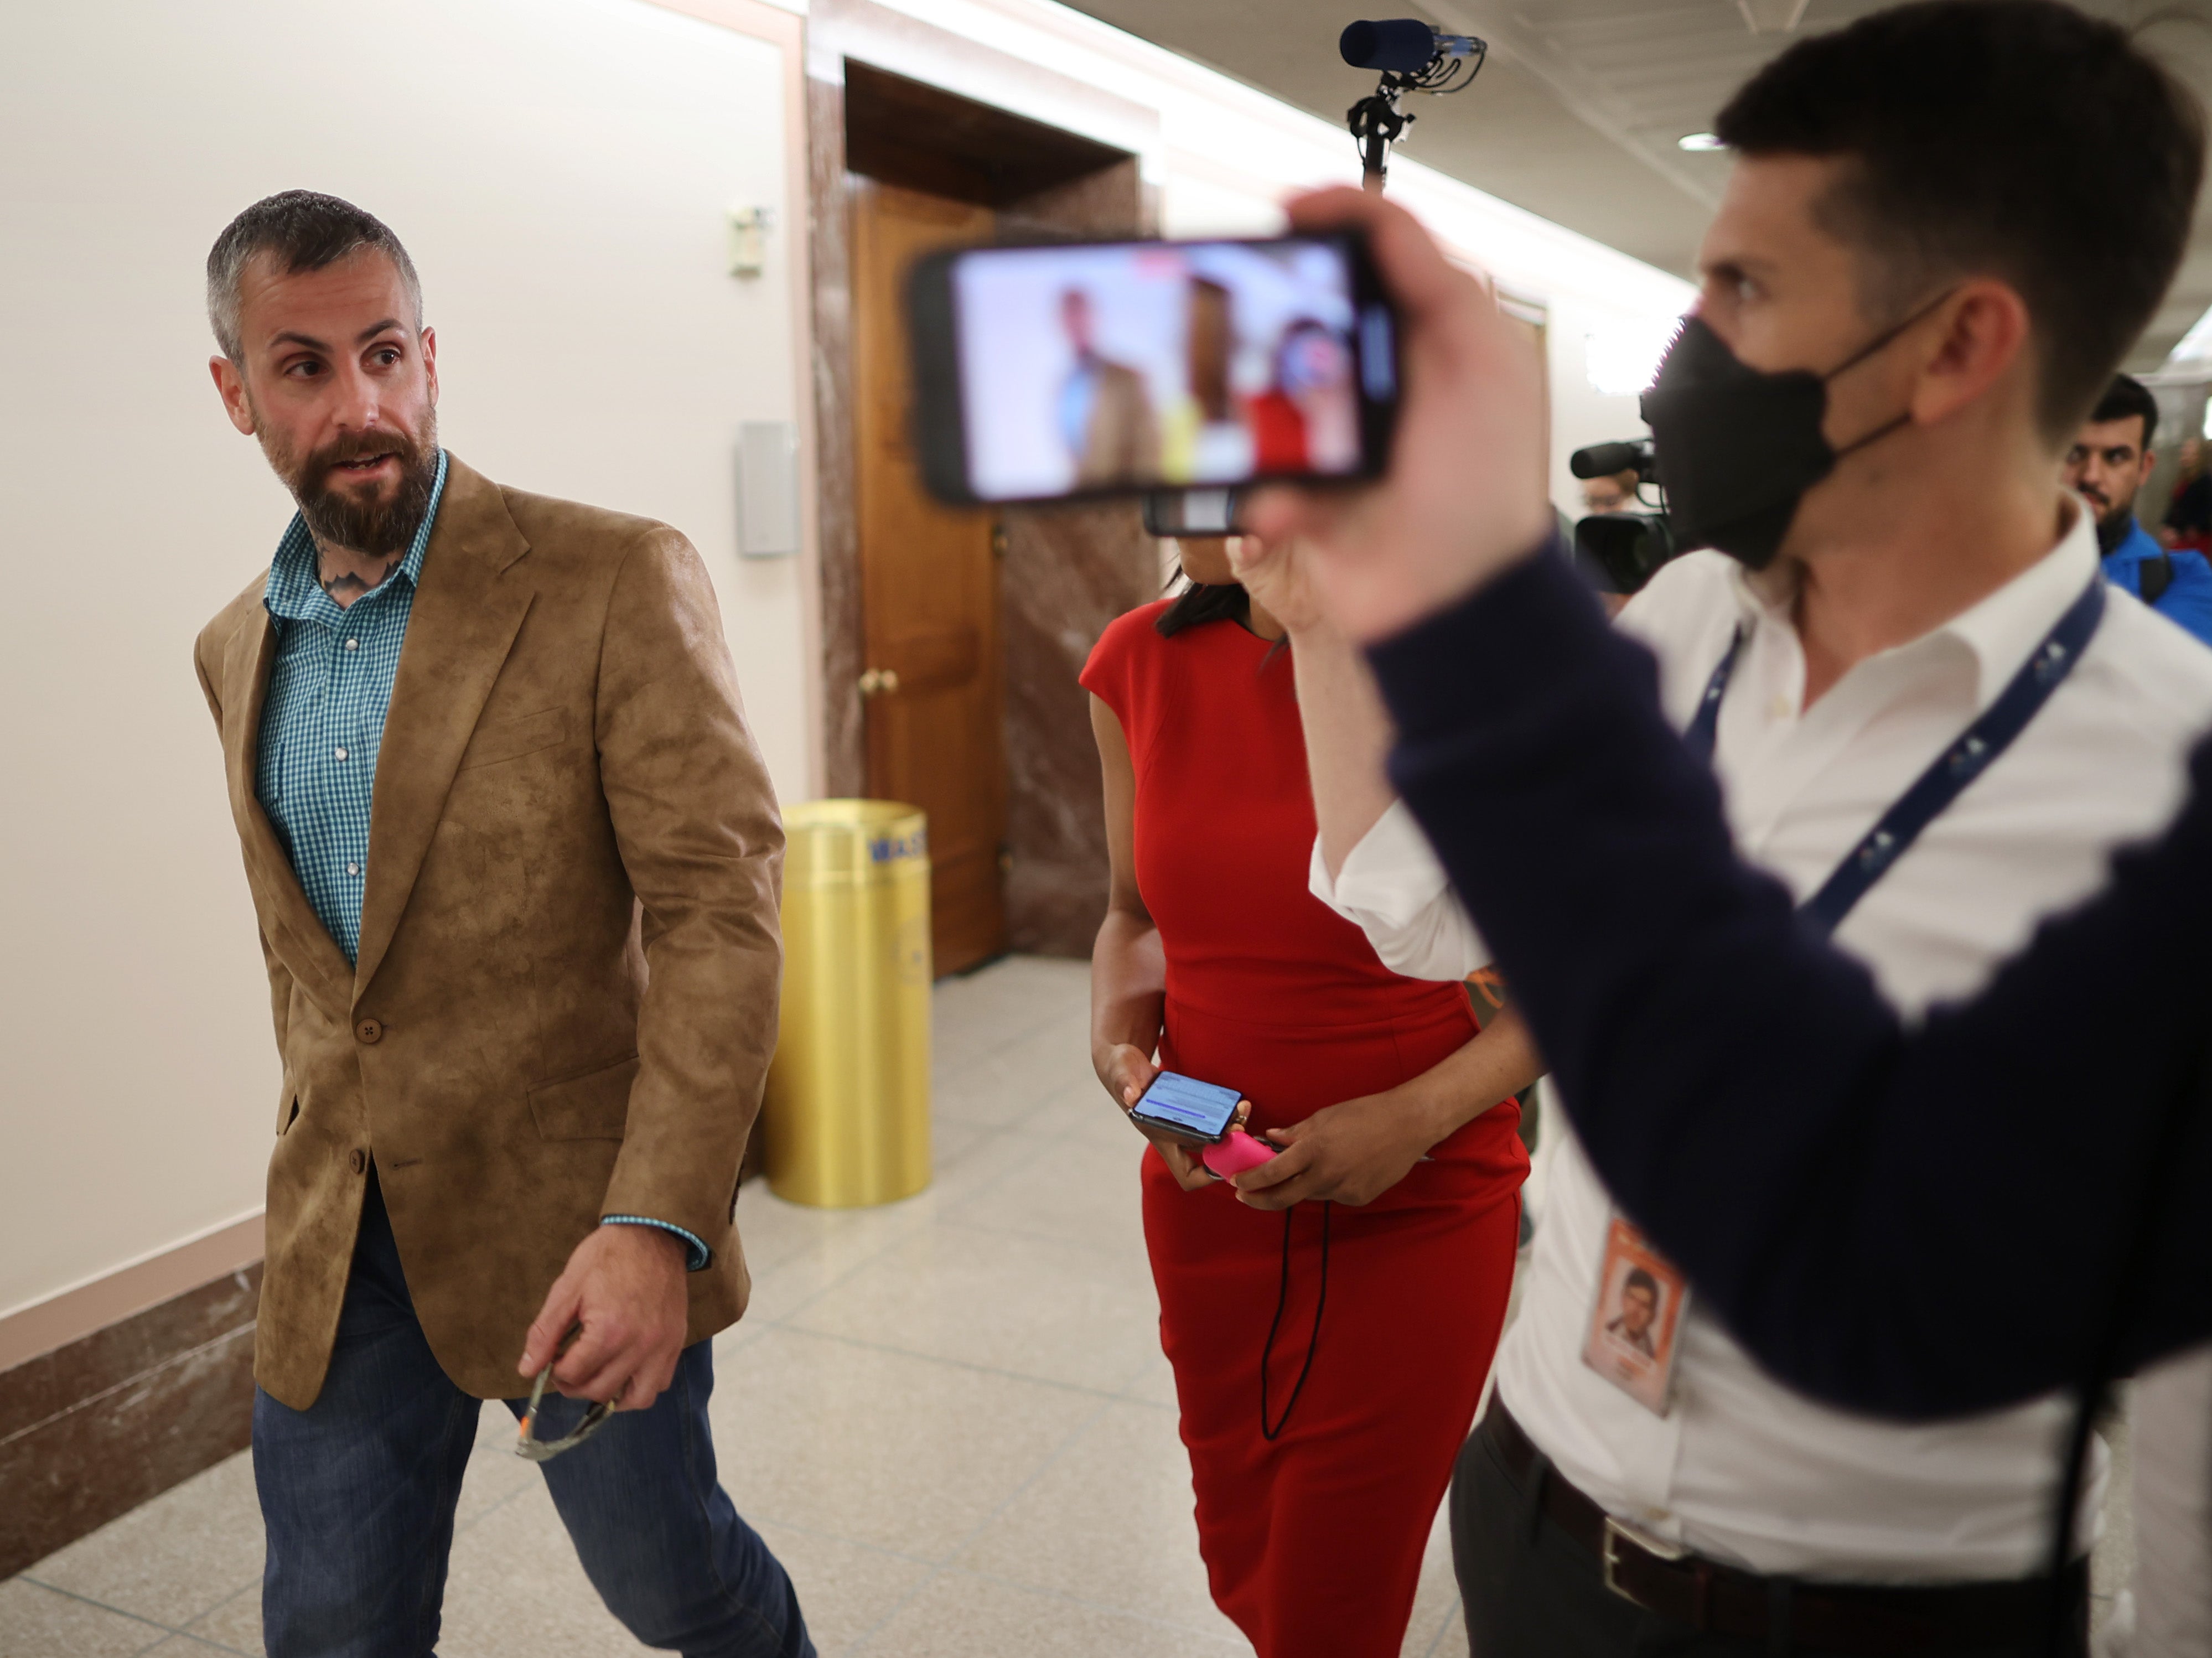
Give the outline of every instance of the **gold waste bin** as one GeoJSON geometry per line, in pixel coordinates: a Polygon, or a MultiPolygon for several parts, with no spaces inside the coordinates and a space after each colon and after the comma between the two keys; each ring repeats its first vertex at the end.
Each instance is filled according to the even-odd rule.
{"type": "Polygon", "coordinates": [[[766,1171],[773,1190],[783,1199],[815,1206],[843,1207],[885,1204],[918,1193],[930,1180],[931,957],[930,878],[926,815],[910,805],[859,799],[831,799],[797,805],[785,814],[787,844],[781,916],[786,958],[779,1044],[768,1082],[764,1111],[766,1171]]]}

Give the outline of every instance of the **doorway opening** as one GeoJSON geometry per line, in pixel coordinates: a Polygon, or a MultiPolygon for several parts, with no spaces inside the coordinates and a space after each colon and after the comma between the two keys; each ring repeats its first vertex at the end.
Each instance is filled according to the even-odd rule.
{"type": "Polygon", "coordinates": [[[1141,234],[1144,202],[1134,156],[1124,150],[847,58],[842,89],[813,83],[817,398],[821,416],[827,762],[832,792],[908,801],[928,813],[933,863],[933,946],[939,975],[963,971],[1007,951],[1086,955],[1106,896],[1106,865],[1097,763],[1077,671],[1107,621],[1155,594],[1155,554],[1131,505],[994,511],[944,507],[922,491],[908,434],[912,397],[902,309],[904,275],[916,258],[948,244],[1141,234]]]}

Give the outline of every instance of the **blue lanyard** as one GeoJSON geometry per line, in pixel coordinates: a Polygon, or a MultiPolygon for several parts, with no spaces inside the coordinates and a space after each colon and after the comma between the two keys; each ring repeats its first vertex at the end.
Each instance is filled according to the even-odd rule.
{"type": "MultiPolygon", "coordinates": [[[[1890,807],[1798,911],[1825,934],[1832,934],[1854,906],[1923,831],[2015,740],[2076,664],[2100,624],[2105,606],[2105,580],[2100,572],[2041,641],[2000,695],[1890,807]]],[[[1725,654],[1714,671],[1684,737],[1692,750],[1710,764],[1715,750],[1719,708],[1748,635],[1740,627],[1725,654]]]]}

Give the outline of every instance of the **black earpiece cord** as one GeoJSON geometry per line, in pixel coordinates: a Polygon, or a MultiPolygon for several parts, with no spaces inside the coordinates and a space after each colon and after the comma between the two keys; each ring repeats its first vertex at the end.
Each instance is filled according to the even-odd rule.
{"type": "Polygon", "coordinates": [[[1261,1382],[1261,1397],[1263,1438],[1272,1443],[1285,1429],[1299,1400],[1315,1360],[1328,1288],[1332,1204],[1326,1200],[1322,1203],[1321,1278],[1307,1354],[1281,1418],[1269,1424],[1268,1373],[1273,1345],[1286,1312],[1291,1276],[1291,1227],[1297,1206],[1285,1212],[1278,1304],[1263,1350],[1261,1382]]]}

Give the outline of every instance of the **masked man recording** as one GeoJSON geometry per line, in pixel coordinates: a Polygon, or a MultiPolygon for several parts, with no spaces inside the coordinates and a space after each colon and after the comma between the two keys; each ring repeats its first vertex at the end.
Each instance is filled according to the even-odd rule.
{"type": "Polygon", "coordinates": [[[425,1658],[434,1650],[457,1499],[485,1399],[518,1400],[549,1363],[558,1390],[526,1432],[586,1570],[611,1609],[645,1643],[702,1658],[798,1658],[812,1651],[788,1576],[719,1487],[708,1421],[711,1335],[742,1314],[749,1284],[733,1222],[738,1171],[777,1027],[781,829],[771,788],[744,719],[714,600],[697,554],[667,526],[495,486],[437,445],[435,344],[408,254],[379,220],[334,197],[292,191],[251,206],[222,234],[208,260],[214,380],[235,428],[254,437],[300,507],[270,566],[200,634],[196,665],[218,727],[265,961],[283,1078],[268,1183],[266,1263],[257,1336],[253,1459],[267,1536],[263,1636],[270,1658],[425,1658]],[[615,1406],[596,1436],[544,1456],[587,1422],[586,1400],[615,1406]]]}
{"type": "MultiPolygon", "coordinates": [[[[2212,659],[2101,576],[2093,520],[2059,486],[2057,462],[2167,286],[2187,237],[2204,144],[2195,102],[2113,27],[2047,0],[1938,0],[1879,13],[1790,46],[1735,96],[1715,127],[1736,159],[1703,250],[1701,301],[1643,402],[1680,535],[1695,551],[1660,571],[1619,623],[1656,653],[1665,709],[1717,774],[1738,849],[1791,888],[1802,927],[1834,937],[1906,1017],[1974,991],[2042,918],[2098,887],[2112,849],[2160,829],[2182,797],[2188,744],[2212,717],[2212,659]],[[2101,215],[2118,234],[2084,239],[2078,227],[2101,215]]],[[[1974,1658],[2038,1651],[2051,1612],[2039,1570],[2068,1411],[2056,1398],[1908,1428],[1816,1405],[1766,1375],[1634,1225],[1571,1134],[1561,1137],[1517,1319],[1500,1350],[1492,1405],[1461,1456],[1450,1501],[1473,1650],[1492,1658],[1917,1653],[1974,1658]],[[1686,1300],[1669,1359],[1609,1370],[1591,1362],[1610,1285],[1632,1260],[1686,1300]]],[[[1523,550],[1544,540],[1548,508],[1517,477],[1535,477],[1536,370],[1501,328],[1453,325],[1423,337],[1389,490],[1354,502],[1255,501],[1261,531],[1313,548],[1275,576],[1310,575],[1344,631],[1370,641],[1408,750],[1462,742],[1445,710],[1479,699],[1479,654],[1401,630],[1465,592],[1466,577],[1401,580],[1419,546],[1482,536],[1523,550]],[[1485,389],[1462,420],[1420,427],[1411,398],[1456,375],[1485,389]],[[1449,502],[1411,501],[1406,483],[1448,455],[1449,502]],[[1477,479],[1453,463],[1476,452],[1498,469],[1477,479]]],[[[1389,965],[1444,978],[1489,961],[1404,807],[1378,801],[1364,836],[1325,833],[1316,886],[1364,926],[1389,965]]],[[[1374,694],[1314,606],[1275,592],[1258,567],[1239,577],[1291,630],[1310,756],[1345,754],[1342,727],[1374,694]]],[[[1449,276],[1433,258],[1389,265],[1420,325],[1445,314],[1449,276]]],[[[1305,205],[1301,228],[1358,215],[1400,247],[1412,228],[1363,199],[1305,205]]],[[[2078,1558],[2063,1583],[2077,1654],[2086,1650],[2087,1572],[2078,1558]]],[[[2094,1536],[2105,1475],[2099,1452],[2076,1536],[2094,1536]]],[[[1560,1054],[1569,1113],[1589,1055],[1560,1054]]],[[[1758,1170],[1734,1169],[1743,1203],[1762,1199],[1758,1170]]],[[[2081,1099],[2079,1132],[2098,1133],[2096,1100],[2081,1099]]],[[[1797,1103],[1772,1072],[1778,1120],[1797,1103]]],[[[1635,1017],[1624,995],[1596,1023],[1635,1017]]]]}

